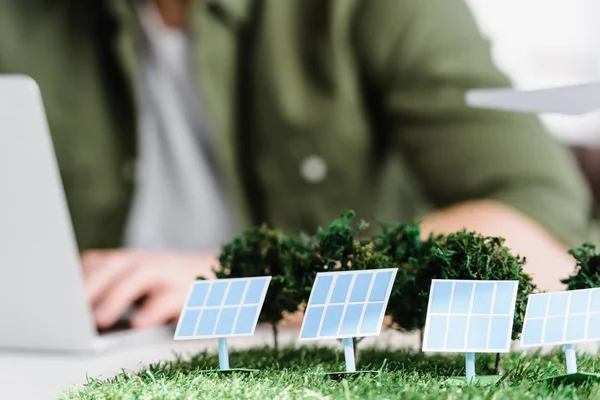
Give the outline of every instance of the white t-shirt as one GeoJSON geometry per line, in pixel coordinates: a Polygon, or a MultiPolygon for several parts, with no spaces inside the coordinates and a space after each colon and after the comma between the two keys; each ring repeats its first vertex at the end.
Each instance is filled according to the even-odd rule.
{"type": "Polygon", "coordinates": [[[224,241],[230,238],[234,230],[227,199],[218,179],[218,172],[211,160],[214,150],[211,146],[214,141],[207,128],[190,68],[189,38],[183,30],[166,28],[153,2],[140,2],[139,13],[145,35],[144,46],[140,55],[142,72],[138,87],[138,161],[136,171],[136,189],[126,233],[126,245],[130,247],[155,250],[173,250],[184,251],[217,250],[224,241]]]}

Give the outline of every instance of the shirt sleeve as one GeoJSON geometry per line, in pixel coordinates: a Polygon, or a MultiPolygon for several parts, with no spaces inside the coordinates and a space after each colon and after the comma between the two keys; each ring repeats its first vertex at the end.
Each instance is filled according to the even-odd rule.
{"type": "Polygon", "coordinates": [[[401,152],[423,190],[437,208],[475,199],[491,199],[507,205],[536,221],[555,237],[568,246],[576,246],[589,238],[591,231],[592,200],[588,187],[571,153],[546,132],[536,116],[517,113],[468,108],[464,100],[465,92],[472,88],[509,86],[510,82],[493,64],[488,43],[481,35],[472,14],[463,0],[365,0],[357,10],[353,40],[366,81],[385,122],[385,136],[389,143],[401,152]]]}

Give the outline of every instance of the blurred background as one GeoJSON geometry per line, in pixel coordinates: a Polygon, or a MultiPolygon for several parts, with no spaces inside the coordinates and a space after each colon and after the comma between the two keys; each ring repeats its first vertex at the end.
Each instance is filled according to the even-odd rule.
{"type": "MultiPolygon", "coordinates": [[[[498,67],[512,78],[514,87],[522,89],[533,89],[600,81],[600,0],[595,0],[467,0],[477,18],[481,31],[493,44],[493,56],[498,67]]],[[[553,135],[571,148],[576,155],[582,169],[591,183],[596,199],[596,205],[600,205],[600,111],[581,116],[541,115],[542,121],[553,135]]]]}

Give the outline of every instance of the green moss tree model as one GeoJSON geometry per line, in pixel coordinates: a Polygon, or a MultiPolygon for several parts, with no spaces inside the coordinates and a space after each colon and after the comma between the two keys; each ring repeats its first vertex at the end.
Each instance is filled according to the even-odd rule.
{"type": "Polygon", "coordinates": [[[355,216],[355,212],[351,210],[347,210],[326,229],[319,228],[316,237],[316,249],[323,264],[322,270],[361,270],[368,269],[389,268],[393,266],[391,258],[377,249],[376,243],[370,238],[362,238],[361,235],[368,227],[368,223],[363,220],[353,223],[355,216]]]}
{"type": "Polygon", "coordinates": [[[383,231],[374,237],[375,250],[389,257],[394,267],[398,267],[398,271],[390,297],[387,313],[390,317],[395,328],[402,331],[412,331],[422,329],[424,325],[427,302],[428,289],[431,279],[427,271],[427,266],[430,262],[430,250],[434,242],[432,235],[428,240],[422,240],[420,226],[417,222],[394,225],[382,225],[383,231]]]}
{"type": "MultiPolygon", "coordinates": [[[[368,224],[362,219],[354,224],[355,212],[351,210],[346,210],[326,229],[318,229],[316,237],[317,251],[322,262],[321,271],[346,270],[358,270],[388,268],[393,267],[392,259],[387,255],[377,249],[376,243],[370,238],[361,238],[361,234],[368,228],[368,224]]],[[[354,339],[355,354],[357,354],[356,345],[360,340],[354,339]]],[[[316,273],[310,277],[314,280],[316,273]]]]}
{"type": "Polygon", "coordinates": [[[288,297],[288,301],[297,305],[296,310],[303,307],[307,303],[317,272],[322,270],[323,262],[321,257],[316,250],[314,238],[303,233],[299,235],[287,237],[283,242],[281,257],[284,265],[285,265],[283,278],[286,283],[285,289],[281,294],[288,297]]]}
{"type": "Polygon", "coordinates": [[[360,245],[358,237],[369,225],[361,219],[357,224],[352,224],[355,217],[355,212],[351,210],[347,210],[342,213],[340,217],[332,222],[327,228],[318,228],[316,236],[317,246],[317,250],[324,262],[323,268],[325,270],[337,268],[343,270],[351,269],[354,258],[360,245]]]}
{"type": "MultiPolygon", "coordinates": [[[[347,210],[326,228],[319,228],[314,238],[307,235],[289,236],[263,225],[243,232],[223,247],[219,260],[223,269],[216,273],[219,278],[230,277],[273,276],[259,321],[272,323],[277,348],[277,325],[287,313],[294,313],[307,303],[317,273],[327,271],[376,269],[398,267],[387,312],[396,328],[405,331],[424,330],[431,279],[517,280],[519,284],[513,327],[512,338],[517,339],[522,327],[528,295],[537,290],[530,276],[523,271],[525,259],[512,254],[500,237],[489,237],[465,230],[447,235],[431,236],[423,240],[419,224],[413,223],[384,226],[381,233],[373,237],[363,237],[368,226],[364,220],[355,221],[355,211],[347,210]]],[[[567,283],[574,288],[595,286],[599,280],[600,255],[595,254],[593,246],[585,246],[572,252],[580,267],[577,275],[569,278],[567,283]]]]}
{"type": "MultiPolygon", "coordinates": [[[[504,245],[505,241],[502,237],[489,237],[473,232],[462,231],[437,238],[430,250],[430,266],[435,274],[435,278],[450,279],[505,280],[515,280],[519,282],[512,336],[513,340],[517,340],[522,329],[528,296],[536,291],[536,286],[532,281],[532,277],[523,270],[526,259],[511,253],[510,249],[504,245]]],[[[423,271],[424,275],[429,272],[423,271]]]]}
{"type": "Polygon", "coordinates": [[[523,271],[525,259],[512,254],[504,244],[504,239],[497,237],[489,237],[465,230],[446,235],[430,236],[424,241],[418,223],[384,227],[383,232],[377,236],[376,241],[378,250],[390,256],[399,269],[388,307],[388,311],[396,328],[403,331],[424,330],[431,283],[432,279],[514,280],[519,281],[519,285],[512,336],[516,340],[522,329],[528,294],[535,292],[536,288],[530,276],[523,271]]]}
{"type": "Polygon", "coordinates": [[[216,272],[218,278],[252,277],[270,275],[272,279],[267,293],[259,321],[271,323],[273,330],[275,348],[278,348],[278,325],[287,313],[293,313],[297,311],[305,296],[306,276],[312,275],[316,254],[309,237],[305,235],[290,237],[277,230],[272,229],[265,225],[243,231],[229,243],[223,246],[219,259],[222,268],[216,272]]]}
{"type": "MultiPolygon", "coordinates": [[[[498,237],[488,237],[474,232],[462,231],[437,237],[428,251],[427,257],[419,270],[419,282],[426,282],[432,279],[462,279],[485,280],[514,280],[519,281],[513,325],[512,339],[517,340],[522,330],[528,295],[536,291],[536,286],[532,281],[531,276],[524,272],[525,259],[511,253],[510,249],[504,245],[505,239],[498,237]]],[[[419,295],[419,308],[422,312],[424,322],[429,292],[429,285],[425,285],[419,295]]],[[[499,371],[500,355],[498,354],[496,360],[496,371],[499,371]]]]}
{"type": "Polygon", "coordinates": [[[577,263],[575,272],[570,276],[561,282],[567,285],[567,290],[571,290],[593,288],[600,287],[600,254],[596,250],[596,246],[590,243],[585,243],[578,248],[570,250],[569,252],[575,259],[577,263]]]}

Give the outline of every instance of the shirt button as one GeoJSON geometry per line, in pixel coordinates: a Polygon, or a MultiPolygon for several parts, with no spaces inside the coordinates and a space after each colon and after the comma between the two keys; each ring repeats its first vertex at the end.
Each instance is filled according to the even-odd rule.
{"type": "Polygon", "coordinates": [[[316,155],[310,155],[303,160],[300,166],[300,172],[303,178],[308,182],[312,183],[316,183],[320,182],[324,180],[327,174],[328,167],[324,159],[316,155]]]}

